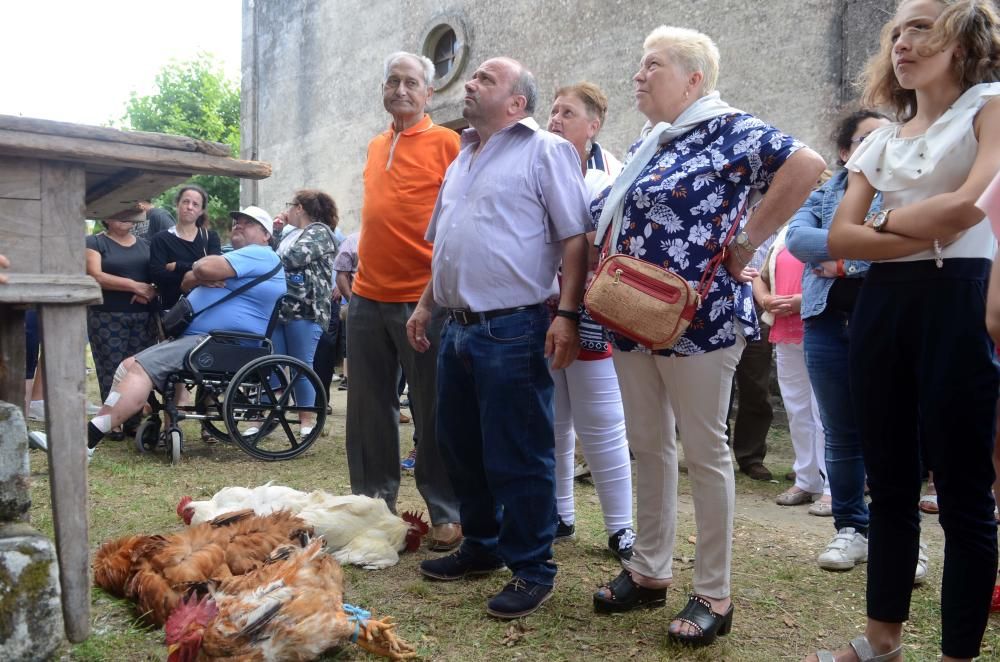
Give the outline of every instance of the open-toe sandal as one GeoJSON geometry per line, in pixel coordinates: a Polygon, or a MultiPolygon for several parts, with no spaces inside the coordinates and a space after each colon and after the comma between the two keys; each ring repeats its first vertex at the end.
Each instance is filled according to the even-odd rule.
{"type": "MultiPolygon", "coordinates": [[[[902,649],[902,645],[898,646],[893,650],[884,654],[876,655],[868,639],[863,634],[850,641],[849,645],[854,651],[860,662],[888,662],[901,655],[902,649]]],[[[819,662],[835,662],[835,658],[834,653],[828,650],[821,650],[816,653],[819,662]]]]}
{"type": "Polygon", "coordinates": [[[665,604],[666,596],[666,588],[647,588],[639,585],[633,580],[629,571],[623,570],[615,579],[610,582],[605,589],[600,590],[593,595],[594,610],[599,613],[608,613],[623,612],[642,607],[657,607],[665,604]]]}
{"type": "Polygon", "coordinates": [[[712,644],[718,636],[723,636],[728,634],[732,626],[734,608],[732,603],[725,614],[719,614],[713,611],[709,601],[697,595],[691,595],[685,608],[672,619],[693,626],[696,632],[688,634],[668,632],[668,636],[671,641],[695,647],[706,646],[712,644]]]}

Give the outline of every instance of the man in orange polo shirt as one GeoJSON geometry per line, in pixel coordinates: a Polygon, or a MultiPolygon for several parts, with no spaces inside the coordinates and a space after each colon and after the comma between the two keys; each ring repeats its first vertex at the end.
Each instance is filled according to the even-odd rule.
{"type": "Polygon", "coordinates": [[[401,365],[410,385],[409,399],[418,440],[415,482],[428,507],[433,526],[430,549],[444,551],[458,546],[462,538],[458,506],[439,450],[435,430],[436,408],[436,347],[445,315],[441,310],[428,334],[435,344],[431,351],[417,354],[408,343],[405,326],[430,278],[432,247],[424,238],[445,172],[459,152],[459,134],[433,123],[424,110],[433,93],[434,65],[425,57],[398,51],[384,61],[383,103],[392,120],[391,126],[370,141],[365,169],[358,271],[353,284],[348,316],[347,335],[351,366],[350,387],[348,391],[346,442],[352,492],[382,498],[395,511],[400,475],[399,415],[397,389],[401,365]]]}

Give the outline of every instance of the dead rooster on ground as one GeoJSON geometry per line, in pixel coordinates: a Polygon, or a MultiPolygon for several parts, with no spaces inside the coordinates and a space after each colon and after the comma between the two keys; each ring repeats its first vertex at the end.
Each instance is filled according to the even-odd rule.
{"type": "Polygon", "coordinates": [[[277,512],[258,517],[251,509],[226,514],[212,520],[171,535],[131,536],[106,543],[99,548],[93,562],[95,584],[115,596],[128,598],[134,601],[146,621],[161,626],[191,586],[247,573],[262,566],[275,549],[292,543],[305,544],[313,530],[301,519],[287,512],[277,512]]]}
{"type": "Polygon", "coordinates": [[[199,600],[192,596],[179,604],[166,623],[165,630],[169,653],[168,662],[187,662],[217,660],[236,662],[303,662],[316,659],[328,650],[352,642],[373,653],[396,660],[416,657],[413,647],[396,637],[391,619],[376,620],[362,610],[343,603],[343,576],[339,565],[324,551],[322,539],[318,538],[303,548],[290,545],[279,548],[263,566],[244,575],[205,584],[206,595],[199,600]]]}
{"type": "Polygon", "coordinates": [[[293,513],[315,529],[316,534],[324,537],[331,554],[339,563],[358,565],[368,569],[381,569],[398,563],[398,552],[415,551],[429,528],[420,515],[408,512],[399,517],[390,511],[384,500],[357,495],[337,496],[321,490],[307,493],[283,486],[268,483],[255,488],[225,487],[206,501],[195,501],[189,496],[183,497],[177,507],[177,514],[188,524],[196,524],[210,520],[230,510],[249,508],[262,515],[283,509],[293,513]]]}

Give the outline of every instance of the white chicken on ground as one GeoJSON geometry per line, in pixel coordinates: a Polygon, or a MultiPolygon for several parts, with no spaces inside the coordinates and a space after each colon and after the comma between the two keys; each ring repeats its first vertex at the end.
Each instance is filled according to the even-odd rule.
{"type": "Polygon", "coordinates": [[[183,497],[177,507],[177,514],[189,525],[211,520],[221,514],[249,508],[261,516],[285,509],[299,517],[326,539],[328,552],[340,563],[357,565],[367,569],[382,569],[398,563],[400,552],[417,550],[429,527],[418,514],[404,512],[402,518],[391,513],[384,500],[358,495],[337,496],[318,489],[309,493],[270,483],[255,488],[225,487],[206,501],[195,501],[188,497],[183,497]]]}

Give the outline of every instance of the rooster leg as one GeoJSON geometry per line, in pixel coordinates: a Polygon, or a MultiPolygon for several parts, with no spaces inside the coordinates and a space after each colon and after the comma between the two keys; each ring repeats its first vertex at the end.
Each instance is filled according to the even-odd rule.
{"type": "Polygon", "coordinates": [[[404,660],[416,657],[416,652],[413,646],[396,636],[393,631],[396,626],[389,616],[382,620],[368,619],[361,628],[357,642],[360,647],[374,654],[394,660],[404,660]]]}

